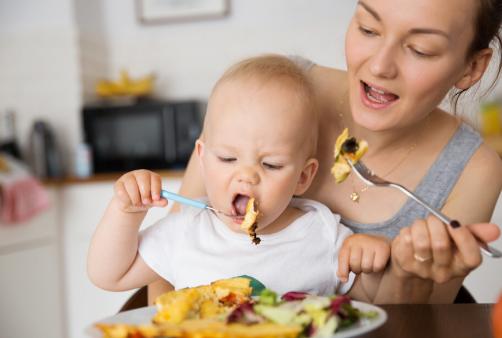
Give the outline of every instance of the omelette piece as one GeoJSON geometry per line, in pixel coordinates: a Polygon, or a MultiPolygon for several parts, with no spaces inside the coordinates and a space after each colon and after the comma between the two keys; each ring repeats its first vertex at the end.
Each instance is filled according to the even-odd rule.
{"type": "Polygon", "coordinates": [[[213,318],[226,315],[236,306],[242,303],[250,300],[252,290],[249,278],[237,277],[236,278],[226,279],[216,281],[210,284],[191,288],[187,288],[168,292],[159,296],[155,301],[157,312],[153,318],[153,322],[159,324],[167,323],[170,324],[178,324],[189,319],[204,319],[213,318]]]}
{"type": "Polygon", "coordinates": [[[257,226],[257,218],[260,212],[256,208],[255,200],[252,196],[248,201],[246,207],[246,212],[243,221],[241,225],[241,229],[246,230],[252,241],[256,246],[262,241],[257,236],[256,232],[257,226]]]}
{"type": "Polygon", "coordinates": [[[368,151],[368,143],[364,140],[358,141],[353,137],[349,137],[349,133],[347,128],[345,128],[341,135],[337,139],[335,143],[334,156],[335,161],[331,169],[331,172],[335,179],[336,183],[340,183],[344,181],[351,172],[351,168],[347,161],[350,160],[354,164],[368,151]]]}

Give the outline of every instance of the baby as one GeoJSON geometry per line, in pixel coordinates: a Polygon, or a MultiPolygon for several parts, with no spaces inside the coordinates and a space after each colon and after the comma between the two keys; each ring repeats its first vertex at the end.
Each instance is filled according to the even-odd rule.
{"type": "Polygon", "coordinates": [[[162,277],[177,289],[206,284],[218,279],[248,274],[279,293],[295,290],[324,295],[349,292],[354,298],[372,302],[378,288],[390,254],[389,244],[384,240],[369,235],[353,235],[326,206],[318,202],[294,197],[301,195],[308,189],[318,168],[318,161],[314,158],[317,148],[317,121],[313,89],[304,72],[286,57],[267,55],[245,60],[228,69],[216,84],[209,99],[202,137],[196,143],[196,151],[205,183],[208,204],[228,215],[184,206],[138,234],[138,228],[151,206],[165,206],[168,202],[160,197],[161,177],[151,171],[139,170],[126,173],[116,182],[114,195],[92,239],[88,260],[88,274],[97,287],[118,291],[141,287],[162,277]],[[253,245],[241,226],[247,202],[251,197],[255,198],[260,214],[256,231],[261,240],[259,245],[253,245]],[[356,276],[348,271],[369,273],[356,276]]]}

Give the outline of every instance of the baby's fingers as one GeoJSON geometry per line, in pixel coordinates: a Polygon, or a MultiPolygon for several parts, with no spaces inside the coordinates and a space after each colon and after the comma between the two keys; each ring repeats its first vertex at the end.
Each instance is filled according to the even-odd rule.
{"type": "Polygon", "coordinates": [[[152,203],[151,187],[152,183],[152,176],[157,175],[147,170],[138,170],[133,172],[135,177],[139,192],[141,204],[148,205],[152,203]]]}
{"type": "Polygon", "coordinates": [[[374,269],[375,251],[373,250],[363,250],[362,254],[361,263],[361,271],[365,273],[372,273],[374,269]]]}
{"type": "Polygon", "coordinates": [[[391,253],[390,248],[390,246],[386,246],[385,250],[379,250],[375,253],[375,257],[373,263],[373,272],[378,272],[383,271],[386,267],[389,261],[391,253]]]}
{"type": "Polygon", "coordinates": [[[151,179],[151,195],[152,201],[156,202],[161,201],[165,203],[162,204],[168,204],[163,201],[167,201],[165,199],[161,199],[162,181],[161,176],[157,174],[153,173],[152,172],[151,179]]]}
{"type": "Polygon", "coordinates": [[[338,268],[337,275],[340,280],[344,283],[348,281],[349,271],[350,248],[350,247],[346,246],[342,246],[342,248],[339,253],[338,260],[338,268]]]}
{"type": "Polygon", "coordinates": [[[123,208],[131,205],[132,203],[131,199],[130,199],[126,189],[123,181],[119,181],[115,184],[114,191],[115,189],[115,194],[119,200],[123,208]]]}

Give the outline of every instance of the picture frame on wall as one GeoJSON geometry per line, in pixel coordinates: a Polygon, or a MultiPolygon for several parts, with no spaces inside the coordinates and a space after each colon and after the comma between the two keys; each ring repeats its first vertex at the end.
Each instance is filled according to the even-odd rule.
{"type": "Polygon", "coordinates": [[[189,21],[212,19],[222,18],[228,15],[229,11],[229,0],[136,0],[137,14],[138,20],[144,24],[162,24],[189,21]]]}

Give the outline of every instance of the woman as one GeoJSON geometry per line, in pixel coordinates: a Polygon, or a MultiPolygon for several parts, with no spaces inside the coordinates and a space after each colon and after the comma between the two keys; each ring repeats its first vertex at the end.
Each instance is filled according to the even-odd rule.
{"type": "MultiPolygon", "coordinates": [[[[370,147],[364,158],[366,165],[383,178],[400,183],[416,192],[432,205],[464,224],[489,221],[502,186],[502,164],[498,155],[483,144],[479,136],[457,118],[439,109],[438,105],[451,90],[464,91],[476,84],[485,72],[493,53],[488,44],[497,37],[502,18],[502,0],[360,0],[346,34],[346,50],[347,72],[314,65],[306,66],[318,93],[321,114],[320,139],[318,153],[320,168],[313,185],[305,196],[325,203],[335,212],[341,214],[345,223],[356,232],[364,232],[396,237],[392,250],[392,266],[407,280],[396,297],[396,302],[412,301],[426,294],[430,302],[452,302],[461,286],[464,277],[481,263],[481,256],[473,232],[488,242],[498,238],[498,228],[492,224],[478,224],[454,230],[446,226],[397,191],[386,188],[367,187],[353,175],[337,186],[330,174],[335,139],[346,126],[356,138],[368,140],[370,147]]],[[[204,192],[197,166],[191,160],[184,178],[181,193],[188,196],[202,196],[204,192]]],[[[161,283],[150,286],[150,299],[166,288],[161,283]]]]}

